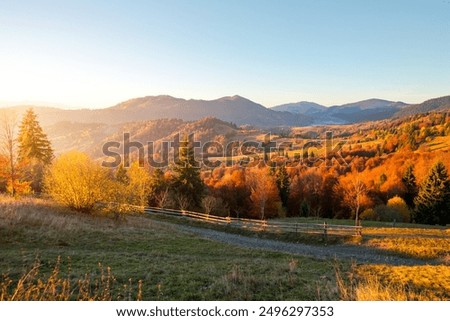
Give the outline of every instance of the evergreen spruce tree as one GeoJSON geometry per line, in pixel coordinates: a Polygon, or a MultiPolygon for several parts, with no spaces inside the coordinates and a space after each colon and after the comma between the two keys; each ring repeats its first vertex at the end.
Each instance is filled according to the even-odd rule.
{"type": "Polygon", "coordinates": [[[176,197],[182,197],[186,200],[188,200],[190,205],[198,208],[200,207],[205,188],[204,184],[200,176],[200,168],[194,157],[194,149],[189,142],[187,136],[180,143],[178,159],[173,167],[174,176],[173,185],[173,189],[177,195],[176,197]]]}
{"type": "Polygon", "coordinates": [[[26,111],[20,126],[17,140],[18,144],[18,160],[24,167],[24,177],[26,181],[31,182],[32,190],[38,193],[41,192],[43,179],[44,167],[51,163],[53,156],[53,150],[47,136],[41,127],[37,119],[37,116],[31,108],[26,111]]]}
{"type": "Polygon", "coordinates": [[[276,175],[276,182],[280,197],[283,207],[287,207],[289,195],[289,191],[290,183],[288,174],[285,165],[282,165],[277,167],[275,175],[276,175]]]}
{"type": "Polygon", "coordinates": [[[413,172],[414,171],[414,167],[411,163],[406,169],[402,178],[402,181],[406,189],[406,191],[403,197],[407,205],[410,209],[413,209],[415,205],[414,204],[414,199],[417,197],[418,189],[415,176],[413,172]]]}
{"type": "Polygon", "coordinates": [[[304,200],[303,200],[300,205],[300,216],[304,217],[308,217],[310,213],[310,207],[306,201],[304,200]]]}
{"type": "Polygon", "coordinates": [[[450,182],[448,178],[447,170],[442,162],[437,162],[430,171],[427,177],[421,186],[418,195],[415,200],[416,210],[414,214],[414,219],[416,223],[433,224],[438,224],[445,225],[450,223],[450,182]]]}
{"type": "Polygon", "coordinates": [[[19,152],[19,161],[36,161],[44,165],[48,165],[51,161],[53,157],[53,150],[47,136],[41,127],[37,119],[37,116],[31,108],[26,111],[21,123],[18,136],[19,152]]]}

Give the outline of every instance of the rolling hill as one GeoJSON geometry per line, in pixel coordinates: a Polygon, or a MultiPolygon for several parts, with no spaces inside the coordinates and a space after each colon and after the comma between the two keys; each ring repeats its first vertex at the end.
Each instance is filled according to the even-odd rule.
{"type": "MultiPolygon", "coordinates": [[[[180,138],[186,134],[195,133],[195,139],[203,143],[210,141],[216,141],[221,143],[225,143],[231,140],[256,139],[254,136],[262,133],[262,131],[256,130],[250,130],[242,131],[232,124],[212,117],[208,117],[195,121],[183,121],[179,119],[166,119],[152,120],[137,122],[132,122],[116,125],[108,125],[96,123],[82,124],[84,123],[62,122],[44,127],[55,150],[59,154],[70,150],[75,149],[85,152],[97,158],[103,156],[102,147],[104,143],[113,141],[121,143],[121,153],[123,146],[124,136],[125,132],[130,134],[130,142],[139,142],[146,148],[148,142],[172,141],[174,136],[179,134],[180,138]]],[[[159,151],[160,146],[158,142],[155,145],[155,151],[159,151]]]]}
{"type": "Polygon", "coordinates": [[[319,113],[324,112],[328,109],[324,106],[313,102],[302,101],[297,103],[292,103],[275,106],[270,109],[278,111],[284,111],[299,114],[305,114],[310,115],[319,113]]]}
{"type": "Polygon", "coordinates": [[[423,113],[434,111],[446,111],[450,110],[450,96],[446,96],[428,100],[420,104],[411,105],[404,108],[400,111],[393,116],[398,117],[410,116],[413,115],[423,113]]]}

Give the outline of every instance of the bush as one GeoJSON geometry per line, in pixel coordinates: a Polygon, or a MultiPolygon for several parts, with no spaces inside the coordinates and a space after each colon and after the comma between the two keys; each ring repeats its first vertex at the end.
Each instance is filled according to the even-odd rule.
{"type": "Polygon", "coordinates": [[[382,204],[377,206],[373,209],[368,209],[361,213],[360,217],[362,220],[379,221],[394,222],[392,221],[401,222],[410,222],[411,218],[410,211],[407,206],[404,200],[400,196],[396,196],[388,200],[387,205],[382,204]]]}
{"type": "Polygon", "coordinates": [[[411,220],[411,214],[409,209],[406,203],[402,198],[398,196],[394,196],[393,198],[389,199],[387,203],[387,207],[395,212],[396,212],[395,216],[398,217],[397,221],[402,222],[410,222],[411,220]]]}
{"type": "Polygon", "coordinates": [[[360,218],[362,220],[375,221],[379,221],[380,219],[380,218],[376,212],[375,213],[374,209],[366,209],[361,213],[360,218]]]}
{"type": "Polygon", "coordinates": [[[46,174],[44,182],[45,191],[56,201],[72,209],[90,214],[97,202],[102,202],[109,201],[111,193],[111,183],[106,170],[89,158],[86,154],[79,152],[70,152],[60,156],[51,166],[46,174]]]}

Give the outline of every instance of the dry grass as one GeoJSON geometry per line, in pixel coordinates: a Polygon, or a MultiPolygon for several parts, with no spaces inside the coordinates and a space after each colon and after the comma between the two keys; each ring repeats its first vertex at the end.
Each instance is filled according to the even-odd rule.
{"type": "Polygon", "coordinates": [[[152,223],[148,220],[143,220],[139,218],[139,214],[133,206],[127,208],[121,207],[120,211],[115,211],[118,207],[99,209],[95,214],[86,214],[74,211],[61,206],[49,200],[34,198],[24,198],[16,199],[0,194],[0,227],[11,228],[19,228],[23,226],[31,226],[35,230],[47,234],[52,232],[59,233],[62,231],[69,232],[94,231],[100,229],[115,229],[119,225],[125,225],[130,228],[150,227],[152,223]]]}
{"type": "MultiPolygon", "coordinates": [[[[364,235],[371,236],[390,236],[415,237],[419,236],[430,237],[439,237],[450,238],[450,228],[439,227],[433,226],[427,226],[423,228],[399,227],[364,227],[364,235]]],[[[408,223],[398,223],[400,224],[409,225],[413,225],[408,223]]],[[[418,226],[423,226],[422,224],[418,226]]]]}
{"type": "Polygon", "coordinates": [[[369,246],[385,250],[399,255],[422,259],[435,259],[440,260],[444,264],[448,263],[450,256],[450,229],[448,228],[431,226],[427,228],[392,228],[372,227],[364,228],[363,235],[363,244],[369,246]]]}
{"type": "Polygon", "coordinates": [[[88,227],[89,224],[85,224],[87,218],[86,215],[79,214],[54,204],[55,203],[41,199],[29,198],[16,199],[9,197],[0,195],[0,226],[12,228],[22,226],[25,224],[34,228],[43,228],[46,230],[54,230],[77,231],[88,227]],[[47,215],[50,211],[53,215],[47,215]]]}
{"type": "Polygon", "coordinates": [[[373,301],[395,301],[418,300],[422,301],[439,300],[450,300],[450,266],[410,266],[412,267],[400,266],[396,267],[384,265],[367,265],[365,266],[353,266],[349,273],[343,274],[337,266],[336,269],[336,277],[339,295],[342,300],[373,301]]]}
{"type": "Polygon", "coordinates": [[[140,280],[135,289],[130,278],[129,284],[118,285],[116,278],[112,275],[109,267],[105,270],[99,262],[97,274],[85,274],[83,278],[73,280],[70,276],[70,267],[68,267],[67,275],[63,276],[61,272],[61,261],[59,257],[51,272],[47,275],[41,272],[41,263],[38,259],[30,269],[26,272],[16,281],[14,281],[6,275],[0,277],[0,301],[65,301],[70,300],[89,301],[138,300],[142,300],[142,283],[140,280]]]}
{"type": "Polygon", "coordinates": [[[403,237],[392,237],[390,238],[381,238],[371,239],[367,241],[367,245],[390,251],[392,251],[402,255],[423,259],[440,259],[446,262],[450,256],[450,239],[444,238],[411,237],[407,238],[403,237]]]}

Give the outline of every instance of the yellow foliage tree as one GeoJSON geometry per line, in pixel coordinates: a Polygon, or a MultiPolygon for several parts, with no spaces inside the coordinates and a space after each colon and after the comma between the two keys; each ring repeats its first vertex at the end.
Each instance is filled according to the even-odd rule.
{"type": "Polygon", "coordinates": [[[62,155],[52,164],[46,174],[44,182],[45,191],[54,199],[58,202],[68,207],[79,211],[88,213],[92,211],[97,202],[109,201],[110,196],[111,184],[107,171],[98,164],[92,160],[84,153],[73,151],[62,155]]]}
{"type": "Polygon", "coordinates": [[[390,199],[389,199],[387,203],[387,207],[395,211],[398,216],[399,220],[400,218],[402,222],[410,222],[411,218],[410,211],[406,203],[402,198],[398,196],[395,196],[390,199]]]}
{"type": "Polygon", "coordinates": [[[129,182],[128,187],[129,202],[134,205],[143,206],[148,205],[148,201],[150,192],[150,188],[151,178],[149,171],[145,168],[140,166],[137,161],[132,163],[128,171],[129,182]]]}

